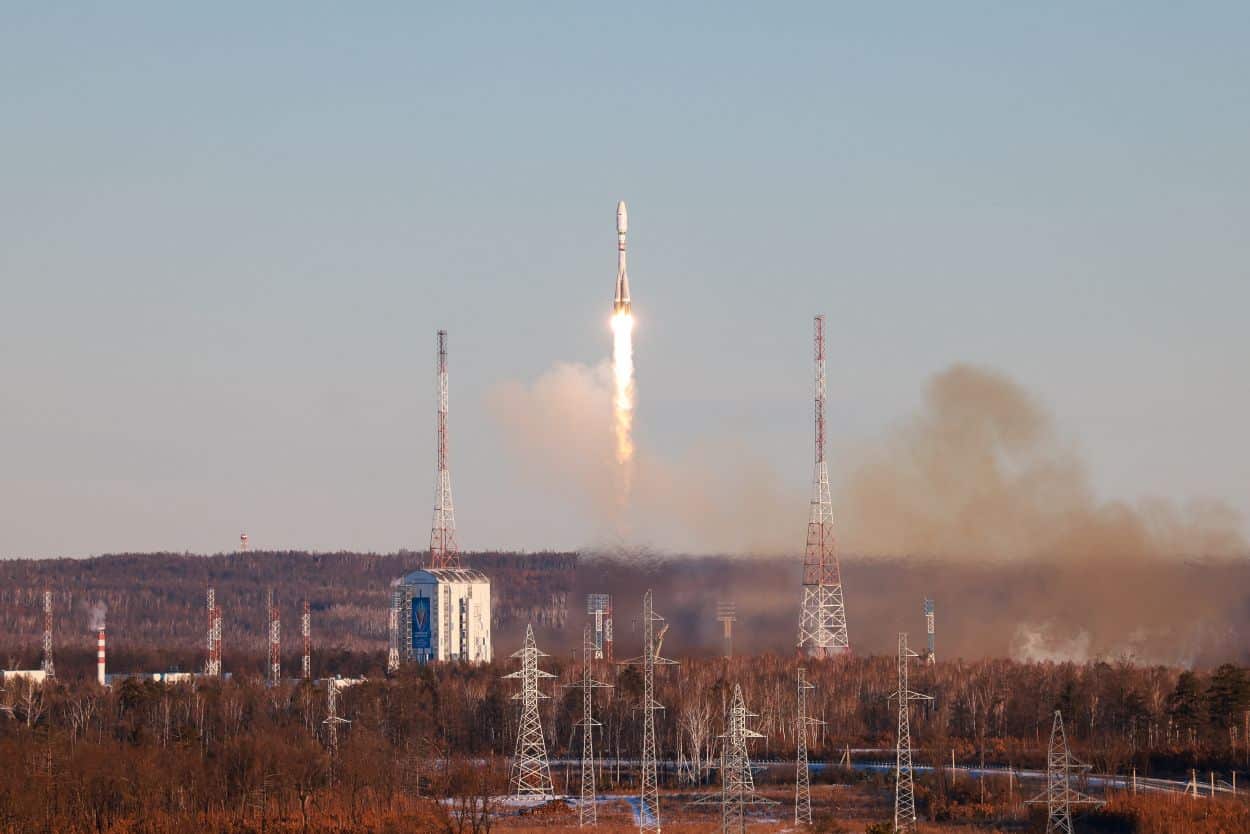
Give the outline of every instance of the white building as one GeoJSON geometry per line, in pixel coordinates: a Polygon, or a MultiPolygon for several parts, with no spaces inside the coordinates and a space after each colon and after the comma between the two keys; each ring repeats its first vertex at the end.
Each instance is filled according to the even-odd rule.
{"type": "Polygon", "coordinates": [[[481,571],[459,568],[417,570],[405,575],[393,589],[392,603],[398,610],[400,656],[418,662],[458,660],[473,662],[490,662],[492,658],[490,581],[481,571]]]}

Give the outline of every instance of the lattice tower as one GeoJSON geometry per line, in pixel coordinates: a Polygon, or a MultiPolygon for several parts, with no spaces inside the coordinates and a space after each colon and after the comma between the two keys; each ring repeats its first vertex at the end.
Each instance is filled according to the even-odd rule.
{"type": "Polygon", "coordinates": [[[1072,774],[1090,769],[1089,765],[1078,762],[1071,757],[1067,743],[1061,711],[1055,709],[1048,751],[1047,786],[1043,793],[1027,801],[1028,804],[1045,804],[1047,808],[1047,819],[1046,834],[1073,834],[1073,826],[1071,818],[1071,806],[1075,804],[1100,805],[1104,803],[1077,790],[1072,786],[1072,774]]]}
{"type": "Polygon", "coordinates": [[[910,690],[908,668],[910,658],[919,656],[907,647],[907,633],[900,633],[898,640],[898,689],[889,697],[898,699],[898,725],[896,747],[896,788],[894,818],[894,832],[912,832],[916,830],[917,817],[915,808],[914,783],[909,715],[909,703],[914,700],[933,700],[930,696],[910,690]]]}
{"type": "Polygon", "coordinates": [[[627,662],[643,668],[644,690],[641,708],[644,714],[643,727],[642,774],[640,790],[639,824],[641,832],[661,831],[656,756],[655,712],[665,709],[655,698],[654,672],[657,665],[674,665],[675,661],[659,656],[667,625],[662,626],[657,635],[656,623],[664,623],[664,618],[654,611],[652,590],[648,590],[643,597],[642,625],[643,629],[643,655],[627,662]]]}
{"type": "Polygon", "coordinates": [[[53,657],[53,599],[51,590],[45,589],[43,596],[44,627],[43,636],[43,670],[47,678],[55,678],[55,669],[53,657]]]}
{"type": "Polygon", "coordinates": [[[301,673],[304,680],[311,680],[311,623],[309,602],[306,598],[303,602],[301,618],[301,631],[303,643],[303,649],[301,673]]]}
{"type": "Polygon", "coordinates": [[[432,568],[460,568],[460,556],[457,540],[448,461],[448,404],[447,331],[439,330],[437,334],[438,355],[437,367],[437,469],[433,517],[430,540],[430,564],[432,568]]]}
{"type": "Polygon", "coordinates": [[[523,690],[512,699],[522,701],[522,707],[511,777],[511,785],[514,796],[553,797],[554,793],[539,710],[539,701],[548,697],[539,690],[539,680],[555,676],[538,668],[539,658],[549,656],[536,647],[532,625],[528,625],[523,647],[511,656],[521,661],[521,669],[505,677],[521,680],[523,690]]]}
{"type": "Polygon", "coordinates": [[[725,658],[732,658],[733,623],[737,621],[735,604],[722,602],[717,604],[717,620],[722,624],[723,638],[723,653],[725,658]]]}
{"type": "Polygon", "coordinates": [[[747,718],[757,717],[746,708],[740,685],[735,684],[734,694],[726,720],[726,731],[722,736],[722,794],[721,798],[722,816],[722,834],[744,834],[746,827],[746,807],[755,804],[775,804],[756,794],[748,749],[748,740],[765,737],[747,726],[747,718]]]}
{"type": "Polygon", "coordinates": [[[582,728],[582,748],[580,782],[580,798],[578,808],[578,827],[597,826],[595,763],[593,748],[594,727],[603,726],[593,718],[593,691],[597,688],[609,688],[613,685],[601,682],[593,677],[593,665],[597,653],[595,637],[590,623],[583,628],[582,676],[579,682],[567,686],[581,689],[583,705],[582,719],[576,724],[582,728]]]}
{"type": "Polygon", "coordinates": [[[796,769],[795,824],[812,823],[810,780],[808,753],[808,736],[810,727],[824,723],[822,720],[809,716],[807,709],[807,694],[816,688],[806,680],[806,669],[801,667],[797,669],[796,724],[796,738],[797,742],[796,769]]]}
{"type": "Polygon", "coordinates": [[[833,528],[833,517],[828,470],[825,455],[825,415],[826,395],[824,315],[817,315],[814,326],[815,383],[814,412],[815,458],[812,495],[807,532],[798,641],[799,650],[813,657],[829,657],[849,653],[850,649],[839,562],[833,528]]]}
{"type": "Polygon", "coordinates": [[[269,621],[268,636],[269,678],[271,686],[278,686],[281,681],[281,659],[280,640],[281,630],[279,609],[275,602],[273,589],[268,589],[268,611],[269,621]]]}
{"type": "Polygon", "coordinates": [[[931,665],[936,662],[935,649],[935,615],[934,600],[927,598],[924,601],[924,611],[926,623],[927,641],[927,652],[925,656],[926,663],[931,665]]]}
{"type": "Polygon", "coordinates": [[[221,612],[215,601],[215,588],[209,587],[207,591],[206,607],[207,611],[207,660],[205,668],[205,675],[218,678],[221,674],[221,612]]]}
{"type": "Polygon", "coordinates": [[[332,759],[338,755],[339,729],[341,725],[350,724],[350,720],[340,717],[338,713],[338,686],[335,680],[326,680],[327,704],[327,716],[322,723],[325,727],[327,749],[330,751],[332,759]]]}
{"type": "Polygon", "coordinates": [[[400,664],[400,609],[402,598],[398,591],[392,591],[388,615],[388,639],[387,671],[391,676],[398,672],[400,664]]]}

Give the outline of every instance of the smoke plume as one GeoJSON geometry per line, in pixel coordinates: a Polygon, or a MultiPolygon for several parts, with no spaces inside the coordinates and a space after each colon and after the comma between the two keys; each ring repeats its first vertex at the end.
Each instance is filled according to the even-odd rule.
{"type": "Polygon", "coordinates": [[[88,628],[90,632],[95,632],[105,628],[105,622],[107,611],[107,605],[101,602],[89,605],[87,610],[88,618],[88,628]]]}

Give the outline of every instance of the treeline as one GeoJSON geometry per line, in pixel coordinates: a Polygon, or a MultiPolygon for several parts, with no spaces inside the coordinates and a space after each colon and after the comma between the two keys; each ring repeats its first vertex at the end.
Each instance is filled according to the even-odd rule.
{"type": "MultiPolygon", "coordinates": [[[[500,787],[517,724],[516,682],[502,677],[514,668],[503,661],[481,666],[405,667],[396,680],[374,679],[342,690],[337,713],[351,723],[339,725],[337,751],[330,746],[325,687],[303,682],[268,688],[256,677],[168,686],[131,680],[106,690],[86,682],[34,686],[12,681],[0,695],[0,760],[21,764],[0,771],[0,831],[107,831],[124,819],[162,820],[209,830],[330,814],[348,827],[393,817],[435,826],[457,806],[468,814],[500,787]],[[421,803],[429,796],[454,798],[452,803],[421,803]]],[[[914,669],[913,687],[935,696],[932,705],[914,707],[913,731],[918,763],[982,762],[1041,768],[1053,709],[1063,710],[1074,751],[1102,771],[1181,776],[1191,767],[1224,771],[1246,768],[1250,672],[1228,665],[1205,675],[1164,668],[1105,664],[1023,664],[1000,660],[971,663],[949,662],[914,669]]],[[[757,730],[766,736],[752,750],[757,761],[794,755],[796,659],[765,654],[731,661],[689,657],[657,674],[657,699],[667,707],[658,720],[660,754],[677,766],[663,772],[669,786],[708,782],[732,687],[741,684],[757,730]]],[[[895,665],[888,657],[808,662],[811,713],[825,722],[811,737],[812,758],[836,761],[846,749],[893,745],[895,665]]],[[[615,684],[596,700],[603,790],[633,790],[631,760],[640,754],[642,676],[636,667],[601,664],[595,674],[615,684]]],[[[580,750],[575,722],[580,718],[579,664],[553,656],[543,665],[557,676],[544,690],[543,719],[558,790],[580,750]]]]}

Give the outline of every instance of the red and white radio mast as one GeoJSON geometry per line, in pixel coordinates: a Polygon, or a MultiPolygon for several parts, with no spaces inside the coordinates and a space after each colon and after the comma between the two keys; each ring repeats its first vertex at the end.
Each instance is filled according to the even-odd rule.
{"type": "Polygon", "coordinates": [[[460,568],[460,557],[456,535],[448,459],[448,404],[447,331],[439,330],[437,334],[438,355],[437,366],[437,472],[432,526],[430,540],[430,568],[460,568]]]}
{"type": "Polygon", "coordinates": [[[816,315],[814,323],[815,391],[815,465],[804,564],[803,593],[798,636],[799,651],[813,657],[830,657],[850,652],[839,562],[836,550],[828,470],[825,458],[825,415],[826,393],[824,329],[824,315],[816,315]]]}
{"type": "Polygon", "coordinates": [[[206,602],[208,627],[207,636],[207,661],[205,667],[205,675],[211,677],[219,677],[221,673],[221,609],[217,606],[215,598],[215,588],[211,586],[207,590],[207,598],[206,602]]]}

